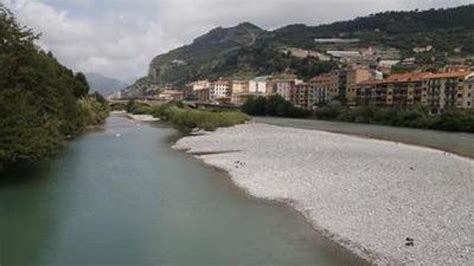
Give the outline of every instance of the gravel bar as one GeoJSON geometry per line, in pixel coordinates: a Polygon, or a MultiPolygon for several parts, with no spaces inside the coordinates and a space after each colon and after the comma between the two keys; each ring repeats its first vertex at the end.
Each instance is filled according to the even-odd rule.
{"type": "Polygon", "coordinates": [[[407,264],[414,265],[474,265],[474,185],[474,160],[437,150],[384,141],[319,131],[289,128],[260,124],[247,124],[219,130],[209,135],[187,137],[178,141],[173,147],[196,155],[206,163],[226,170],[238,186],[257,197],[287,202],[306,216],[315,229],[374,264],[387,265],[407,264]],[[229,149],[236,152],[226,153],[229,149]]]}

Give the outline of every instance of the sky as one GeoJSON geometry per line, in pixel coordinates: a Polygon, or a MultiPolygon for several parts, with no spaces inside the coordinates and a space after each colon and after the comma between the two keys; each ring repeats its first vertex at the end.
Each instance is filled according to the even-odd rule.
{"type": "Polygon", "coordinates": [[[387,10],[406,10],[448,7],[474,3],[474,0],[0,0],[15,13],[19,21],[42,35],[38,45],[48,51],[52,51],[61,62],[76,71],[99,73],[106,76],[129,82],[146,75],[150,60],[157,55],[191,42],[197,37],[218,26],[229,27],[247,21],[269,30],[290,24],[299,23],[314,25],[353,18],[387,10]]]}

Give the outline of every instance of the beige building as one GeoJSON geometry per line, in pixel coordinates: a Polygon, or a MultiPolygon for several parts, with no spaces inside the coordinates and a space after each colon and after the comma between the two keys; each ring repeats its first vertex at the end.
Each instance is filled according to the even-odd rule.
{"type": "Polygon", "coordinates": [[[211,102],[223,98],[230,98],[231,96],[231,85],[229,81],[225,80],[218,80],[218,81],[210,83],[209,92],[210,93],[209,98],[211,102]]]}
{"type": "Polygon", "coordinates": [[[249,81],[249,92],[252,93],[264,95],[271,94],[273,91],[273,85],[271,80],[269,76],[261,76],[263,77],[258,77],[254,79],[249,81]]]}
{"type": "Polygon", "coordinates": [[[345,79],[346,85],[346,94],[345,92],[346,100],[348,105],[352,105],[356,104],[356,100],[357,94],[356,85],[364,81],[370,80],[374,78],[372,78],[372,73],[368,67],[362,66],[354,66],[346,70],[346,81],[345,79]]]}
{"type": "Polygon", "coordinates": [[[232,95],[237,94],[244,93],[248,93],[249,91],[249,81],[238,80],[234,80],[232,83],[232,95]]]}
{"type": "Polygon", "coordinates": [[[248,99],[254,95],[249,92],[249,81],[239,80],[234,80],[232,83],[231,104],[238,106],[240,106],[244,104],[248,99]]]}
{"type": "Polygon", "coordinates": [[[192,83],[192,87],[193,91],[197,91],[205,89],[209,89],[211,84],[212,83],[207,80],[200,80],[192,83]]]}
{"type": "Polygon", "coordinates": [[[330,101],[335,99],[340,95],[341,83],[340,75],[340,71],[336,70],[335,70],[328,73],[322,74],[313,78],[310,80],[310,84],[316,89],[320,91],[324,91],[327,95],[328,99],[324,99],[330,101]]]}
{"type": "Polygon", "coordinates": [[[443,73],[429,74],[424,78],[422,86],[423,91],[422,94],[422,104],[431,107],[433,112],[435,111],[442,112],[450,108],[473,109],[474,85],[474,72],[466,71],[459,71],[457,72],[447,72],[443,73]]]}
{"type": "Polygon", "coordinates": [[[165,101],[179,101],[184,99],[184,94],[182,91],[170,90],[163,90],[159,95],[159,99],[165,101]]]}

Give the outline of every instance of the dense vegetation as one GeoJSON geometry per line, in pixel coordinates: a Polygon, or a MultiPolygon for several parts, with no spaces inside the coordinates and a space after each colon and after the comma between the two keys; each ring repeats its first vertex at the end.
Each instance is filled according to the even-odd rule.
{"type": "Polygon", "coordinates": [[[474,54],[474,23],[472,17],[474,13],[474,4],[446,9],[433,9],[422,11],[417,10],[411,11],[390,11],[357,18],[353,20],[333,23],[319,26],[291,25],[267,34],[269,41],[310,48],[317,48],[313,40],[317,38],[329,38],[333,37],[358,38],[364,45],[380,45],[397,48],[406,53],[410,53],[413,47],[431,45],[441,52],[452,53],[455,48],[462,47],[463,53],[474,54]]]}
{"type": "Polygon", "coordinates": [[[267,98],[265,97],[250,98],[241,108],[243,112],[253,116],[275,116],[279,117],[300,118],[308,117],[310,114],[310,112],[294,106],[293,104],[287,101],[282,97],[278,95],[274,95],[267,98]]]}
{"type": "Polygon", "coordinates": [[[429,110],[420,106],[411,108],[395,108],[370,106],[351,108],[338,105],[328,105],[314,112],[314,117],[318,119],[360,123],[385,125],[403,127],[440,130],[448,131],[469,132],[474,132],[474,110],[462,110],[456,109],[450,110],[442,114],[431,114],[429,110]]]}
{"type": "Polygon", "coordinates": [[[174,102],[153,107],[131,101],[125,106],[127,112],[134,114],[149,114],[164,121],[168,121],[175,127],[181,131],[186,132],[190,132],[193,130],[199,129],[207,131],[212,131],[222,127],[230,127],[235,125],[242,124],[251,119],[250,117],[238,111],[214,111],[198,110],[187,107],[180,102],[174,102]]]}
{"type": "Polygon", "coordinates": [[[107,115],[107,110],[99,96],[88,96],[89,87],[85,76],[80,73],[75,74],[60,64],[51,53],[47,53],[37,48],[34,43],[39,36],[18,24],[13,16],[7,9],[0,5],[0,165],[26,161],[30,162],[38,160],[55,152],[61,147],[66,136],[73,136],[77,134],[87,126],[102,122],[107,115]]]}

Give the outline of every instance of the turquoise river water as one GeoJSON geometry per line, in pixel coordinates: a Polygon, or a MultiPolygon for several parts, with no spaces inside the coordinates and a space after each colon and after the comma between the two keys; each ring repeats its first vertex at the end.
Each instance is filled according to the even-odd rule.
{"type": "Polygon", "coordinates": [[[103,129],[87,133],[69,144],[60,155],[32,167],[12,170],[1,174],[0,193],[0,266],[47,265],[295,265],[355,265],[364,263],[347,251],[318,234],[297,212],[282,204],[254,199],[235,187],[224,173],[206,166],[189,155],[171,149],[171,141],[177,137],[176,131],[162,124],[145,124],[119,117],[111,117],[103,129]]]}

